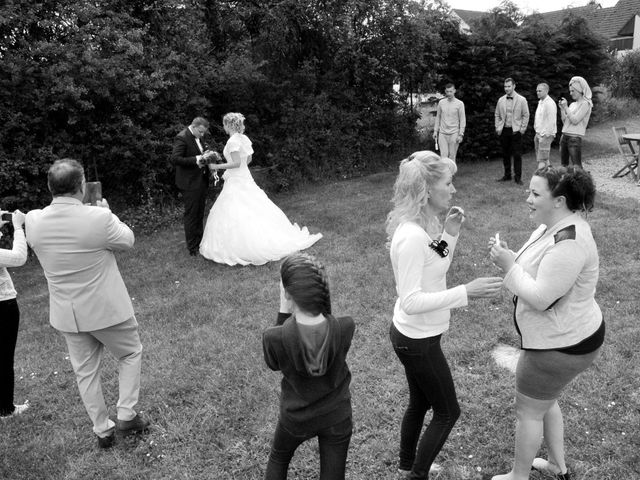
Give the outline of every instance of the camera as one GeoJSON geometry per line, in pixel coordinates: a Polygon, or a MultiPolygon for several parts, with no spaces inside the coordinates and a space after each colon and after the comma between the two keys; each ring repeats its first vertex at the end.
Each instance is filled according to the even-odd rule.
{"type": "Polygon", "coordinates": [[[3,211],[2,210],[0,220],[2,221],[11,222],[13,214],[11,212],[3,211]]]}
{"type": "Polygon", "coordinates": [[[102,191],[101,182],[98,181],[94,182],[86,182],[85,194],[83,199],[83,203],[88,204],[95,206],[97,205],[97,201],[102,199],[102,191]]]}

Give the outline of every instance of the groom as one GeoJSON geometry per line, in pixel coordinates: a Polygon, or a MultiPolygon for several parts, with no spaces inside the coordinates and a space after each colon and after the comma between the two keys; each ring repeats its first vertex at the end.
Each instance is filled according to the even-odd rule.
{"type": "Polygon", "coordinates": [[[176,184],[182,193],[184,201],[184,212],[183,219],[186,242],[189,253],[193,256],[197,255],[203,232],[203,223],[206,199],[209,181],[209,170],[207,164],[220,158],[218,153],[207,149],[203,137],[209,128],[209,123],[204,117],[195,117],[190,126],[178,133],[174,140],[171,159],[176,168],[176,184]]]}

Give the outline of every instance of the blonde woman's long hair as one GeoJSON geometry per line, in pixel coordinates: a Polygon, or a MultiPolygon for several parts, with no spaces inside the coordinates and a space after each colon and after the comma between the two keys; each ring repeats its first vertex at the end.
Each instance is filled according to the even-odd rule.
{"type": "Polygon", "coordinates": [[[414,222],[426,229],[430,221],[439,223],[438,219],[430,219],[427,213],[428,193],[429,187],[435,184],[449,172],[453,175],[457,172],[457,167],[454,161],[446,157],[442,157],[431,151],[417,151],[400,162],[399,173],[394,185],[394,192],[392,200],[393,208],[386,218],[386,230],[389,242],[398,226],[402,223],[409,221],[414,222]]]}

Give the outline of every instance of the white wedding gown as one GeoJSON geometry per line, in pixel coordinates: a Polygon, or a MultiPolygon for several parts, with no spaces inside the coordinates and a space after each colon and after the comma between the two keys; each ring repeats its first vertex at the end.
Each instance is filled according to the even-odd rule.
{"type": "Polygon", "coordinates": [[[296,224],[292,224],[287,217],[254,182],[247,164],[247,159],[253,152],[250,139],[243,134],[235,133],[229,139],[222,153],[228,162],[232,161],[231,152],[236,151],[240,154],[241,162],[239,168],[227,169],[223,175],[224,183],[223,189],[209,212],[200,247],[200,252],[205,258],[230,265],[261,265],[271,261],[279,260],[289,254],[308,248],[322,237],[320,233],[311,235],[305,227],[301,228],[296,224]]]}

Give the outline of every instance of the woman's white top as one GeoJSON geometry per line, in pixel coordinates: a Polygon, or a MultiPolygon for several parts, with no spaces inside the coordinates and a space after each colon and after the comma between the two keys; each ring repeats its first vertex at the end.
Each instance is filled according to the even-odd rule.
{"type": "Polygon", "coordinates": [[[17,293],[15,289],[8,271],[6,267],[17,267],[22,265],[26,262],[27,256],[27,245],[23,228],[17,228],[14,232],[13,245],[11,250],[5,249],[0,249],[0,301],[10,300],[16,298],[17,293]]]}
{"type": "Polygon", "coordinates": [[[254,153],[250,139],[246,135],[238,133],[234,133],[228,140],[223,150],[223,155],[228,163],[232,163],[233,161],[231,154],[233,152],[237,152],[240,158],[240,163],[239,167],[231,169],[226,169],[223,175],[223,179],[226,181],[234,177],[245,179],[252,179],[247,163],[248,157],[254,153]]]}
{"type": "Polygon", "coordinates": [[[450,308],[462,307],[468,304],[467,292],[464,284],[447,290],[446,277],[458,238],[442,232],[442,240],[448,243],[449,255],[442,257],[428,245],[433,241],[422,227],[413,222],[406,222],[399,225],[394,233],[391,241],[390,254],[398,298],[395,304],[393,322],[398,331],[407,337],[416,339],[437,336],[449,329],[450,308]]]}

